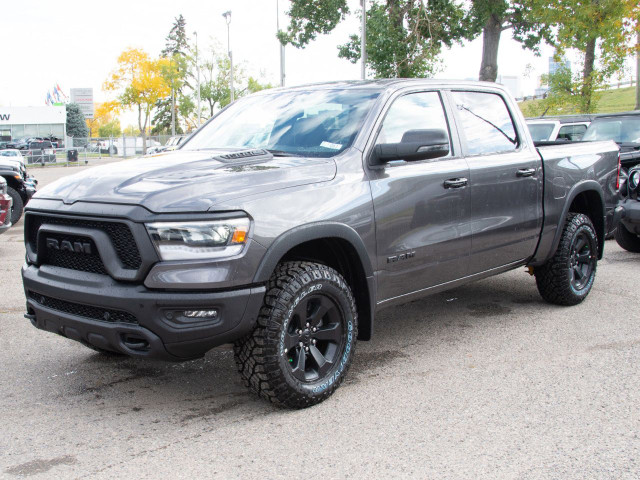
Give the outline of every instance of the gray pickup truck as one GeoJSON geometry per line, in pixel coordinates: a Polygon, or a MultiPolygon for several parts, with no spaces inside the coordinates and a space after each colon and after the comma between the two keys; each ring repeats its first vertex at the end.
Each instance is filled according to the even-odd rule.
{"type": "Polygon", "coordinates": [[[325,400],[344,379],[355,352],[356,339],[370,340],[377,311],[519,267],[529,267],[544,300],[564,306],[582,302],[592,288],[598,259],[603,257],[604,239],[615,223],[619,176],[618,148],[612,141],[535,148],[518,107],[504,89],[494,84],[416,80],[388,80],[324,84],[266,91],[241,99],[220,112],[175,151],[91,169],[46,186],[29,203],[25,218],[26,262],[22,271],[27,303],[27,316],[35,327],[66,336],[98,351],[172,360],[197,359],[216,346],[232,342],[239,371],[248,387],[266,399],[295,409],[325,400]]]}

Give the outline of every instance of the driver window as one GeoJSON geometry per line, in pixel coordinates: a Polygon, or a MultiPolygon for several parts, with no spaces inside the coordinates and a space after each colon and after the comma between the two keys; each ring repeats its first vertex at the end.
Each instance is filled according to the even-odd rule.
{"type": "Polygon", "coordinates": [[[443,106],[439,94],[435,92],[419,92],[398,97],[388,110],[381,129],[376,140],[376,145],[387,143],[400,143],[405,133],[411,130],[440,129],[447,133],[447,138],[449,130],[443,106]]]}

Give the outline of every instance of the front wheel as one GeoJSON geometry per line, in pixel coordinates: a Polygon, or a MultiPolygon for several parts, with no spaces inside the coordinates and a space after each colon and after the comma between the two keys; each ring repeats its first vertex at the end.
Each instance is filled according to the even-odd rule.
{"type": "Polygon", "coordinates": [[[325,265],[307,262],[284,262],[277,267],[269,282],[263,305],[253,332],[235,343],[234,350],[237,366],[246,385],[260,396],[274,403],[291,408],[304,408],[318,403],[329,397],[338,387],[344,378],[353,358],[357,334],[357,313],[354,299],[350,288],[342,276],[333,269],[325,265]]]}
{"type": "Polygon", "coordinates": [[[24,203],[22,198],[20,194],[16,190],[11,187],[8,187],[7,190],[8,195],[12,198],[13,202],[11,212],[11,224],[16,225],[22,216],[24,207],[24,203]]]}
{"type": "Polygon", "coordinates": [[[553,257],[542,266],[534,270],[537,286],[540,294],[548,302],[560,305],[575,305],[583,301],[589,293],[593,285],[596,271],[598,252],[598,240],[591,220],[585,214],[569,213],[562,234],[558,248],[553,257]]]}

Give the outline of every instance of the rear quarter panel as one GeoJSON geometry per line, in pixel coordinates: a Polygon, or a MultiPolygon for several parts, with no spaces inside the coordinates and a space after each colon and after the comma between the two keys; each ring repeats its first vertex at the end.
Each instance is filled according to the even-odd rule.
{"type": "Polygon", "coordinates": [[[537,265],[544,263],[555,251],[563,225],[571,203],[578,193],[587,189],[597,189],[602,195],[607,213],[614,209],[620,197],[616,187],[618,159],[618,146],[613,142],[605,142],[577,142],[540,147],[538,150],[543,159],[544,177],[544,221],[540,241],[536,252],[530,264],[537,265]]]}

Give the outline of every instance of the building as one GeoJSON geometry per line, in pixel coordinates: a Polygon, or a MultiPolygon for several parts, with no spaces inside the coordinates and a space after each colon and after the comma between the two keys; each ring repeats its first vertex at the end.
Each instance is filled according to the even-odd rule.
{"type": "Polygon", "coordinates": [[[55,137],[59,139],[64,139],[66,132],[66,110],[65,106],[21,107],[0,107],[0,140],[3,141],[15,140],[27,137],[55,137]]]}
{"type": "Polygon", "coordinates": [[[520,78],[517,76],[502,75],[498,75],[496,82],[504,86],[511,94],[515,98],[522,98],[522,91],[520,82],[520,78]]]}
{"type": "Polygon", "coordinates": [[[564,68],[571,72],[571,63],[569,60],[563,59],[561,59],[560,63],[555,61],[554,57],[549,57],[549,75],[552,75],[562,68],[564,68]]]}

